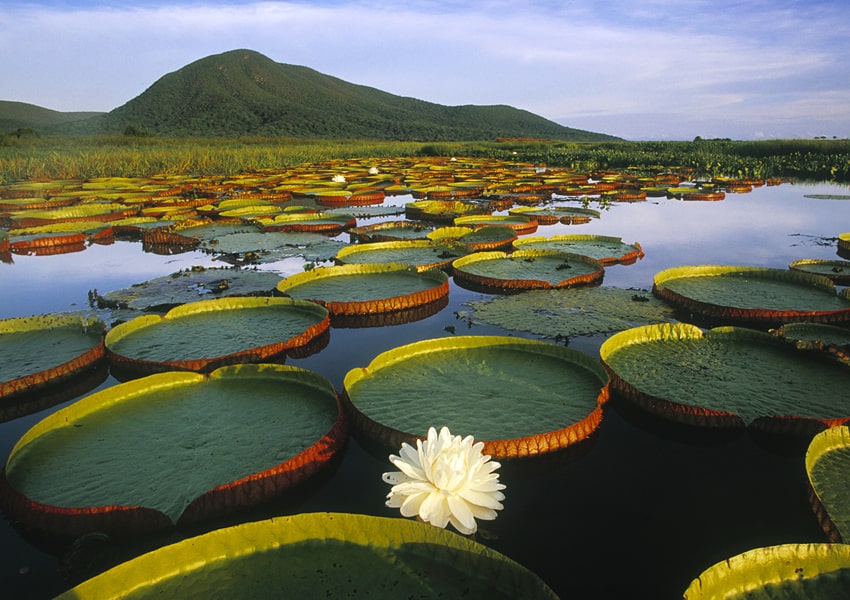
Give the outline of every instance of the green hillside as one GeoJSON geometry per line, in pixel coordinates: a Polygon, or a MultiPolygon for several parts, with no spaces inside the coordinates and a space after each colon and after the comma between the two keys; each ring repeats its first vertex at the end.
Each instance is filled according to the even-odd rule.
{"type": "Polygon", "coordinates": [[[41,129],[67,134],[134,133],[178,137],[238,137],[242,136],[429,141],[471,141],[501,138],[524,138],[578,141],[613,141],[615,137],[566,127],[529,112],[504,105],[486,106],[445,106],[413,98],[397,96],[374,88],[353,84],[302,66],[277,63],[262,54],[249,50],[235,50],[201,59],[160,78],[143,93],[108,113],[88,119],[64,122],[45,122],[41,129]]]}
{"type": "Polygon", "coordinates": [[[352,84],[305,67],[278,63],[259,53],[248,50],[236,50],[201,59],[161,78],[142,94],[103,117],[108,131],[121,131],[131,126],[157,135],[224,136],[268,136],[413,140],[480,140],[501,137],[526,137],[580,140],[612,139],[608,136],[567,128],[529,112],[506,106],[466,106],[450,107],[387,93],[374,88],[352,84]]]}
{"type": "Polygon", "coordinates": [[[60,112],[26,103],[0,100],[0,132],[10,132],[22,129],[43,129],[84,120],[103,114],[95,112],[60,112]]]}

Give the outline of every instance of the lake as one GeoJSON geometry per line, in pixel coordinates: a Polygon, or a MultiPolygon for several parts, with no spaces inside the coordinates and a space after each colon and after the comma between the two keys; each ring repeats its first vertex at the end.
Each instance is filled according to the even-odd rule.
{"type": "MultiPolygon", "coordinates": [[[[765,440],[743,431],[710,431],[673,424],[650,416],[615,397],[608,403],[598,435],[579,456],[534,461],[522,468],[504,464],[501,480],[506,485],[504,507],[496,520],[480,524],[479,540],[528,567],[563,597],[679,598],[691,580],[712,564],[752,548],[785,543],[827,541],[808,503],[804,462],[805,443],[795,439],[765,440]]],[[[703,202],[650,197],[644,202],[616,202],[585,225],[541,225],[534,235],[591,234],[620,237],[626,243],[640,243],[646,255],[633,264],[606,266],[603,286],[650,291],[655,273],[674,266],[709,264],[749,265],[782,268],[799,259],[837,259],[837,235],[850,229],[850,200],[811,198],[807,195],[849,195],[847,187],[823,183],[798,182],[754,188],[750,193],[728,193],[723,201],[703,202]]],[[[143,252],[141,243],[120,241],[110,245],[93,245],[80,252],[50,256],[13,255],[11,263],[0,263],[0,318],[89,309],[88,292],[116,290],[194,266],[226,266],[201,252],[164,255],[143,252]]],[[[90,541],[74,549],[57,549],[44,540],[25,538],[7,520],[0,521],[0,584],[6,597],[48,598],[72,585],[61,575],[65,566],[77,578],[100,571],[114,561],[203,530],[178,531],[128,543],[90,541]]],[[[316,371],[341,391],[344,375],[387,349],[419,340],[460,334],[538,336],[460,320],[456,313],[470,311],[469,303],[492,297],[451,284],[448,307],[420,321],[383,327],[332,328],[329,345],[314,355],[286,362],[316,371]]],[[[386,456],[352,438],[334,469],[272,505],[207,527],[283,514],[329,510],[398,517],[398,512],[383,505],[388,488],[380,476],[391,467],[386,456]]],[[[0,449],[4,461],[18,438],[46,415],[71,401],[0,424],[0,449]]],[[[598,358],[599,347],[611,334],[570,337],[568,346],[598,358]]],[[[286,276],[303,270],[302,260],[288,260],[259,267],[286,276]]],[[[358,219],[358,225],[401,218],[358,219]]],[[[413,198],[401,195],[387,200],[401,204],[413,198]]],[[[118,383],[108,376],[98,390],[118,383]]]]}

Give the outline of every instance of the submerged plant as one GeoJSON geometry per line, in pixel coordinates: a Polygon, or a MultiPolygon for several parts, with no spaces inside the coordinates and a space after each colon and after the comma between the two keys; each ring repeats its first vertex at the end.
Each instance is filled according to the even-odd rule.
{"type": "Polygon", "coordinates": [[[476,519],[493,520],[497,516],[496,511],[502,509],[504,484],[498,483],[499,475],[495,473],[501,463],[491,461],[490,456],[482,454],[483,442],[474,443],[473,436],[453,436],[447,427],[442,427],[439,433],[431,426],[425,440],[417,440],[415,449],[409,444],[403,442],[399,455],[390,455],[389,461],[400,470],[383,474],[383,480],[393,486],[387,497],[386,506],[400,509],[404,517],[417,517],[423,521],[442,528],[449,523],[462,534],[473,534],[477,529],[476,519]]]}

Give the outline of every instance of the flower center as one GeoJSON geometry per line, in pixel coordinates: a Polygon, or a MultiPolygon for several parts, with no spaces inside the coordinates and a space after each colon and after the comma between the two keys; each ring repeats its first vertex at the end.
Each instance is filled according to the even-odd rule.
{"type": "Polygon", "coordinates": [[[466,483],[468,475],[467,470],[467,463],[465,453],[456,448],[450,448],[438,454],[432,468],[431,474],[433,485],[444,493],[451,494],[456,492],[463,487],[466,483]]]}

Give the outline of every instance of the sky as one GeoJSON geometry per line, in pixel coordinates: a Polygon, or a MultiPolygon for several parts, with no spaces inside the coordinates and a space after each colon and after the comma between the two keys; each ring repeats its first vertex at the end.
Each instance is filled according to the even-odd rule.
{"type": "Polygon", "coordinates": [[[745,139],[850,137],[850,3],[846,0],[611,0],[528,0],[338,0],[271,2],[244,0],[4,0],[0,9],[0,99],[29,103],[59,111],[110,111],[139,95],[162,76],[206,56],[243,48],[258,51],[276,62],[299,65],[354,83],[443,105],[511,105],[570,127],[615,135],[630,140],[689,140],[695,137],[745,139]]]}

